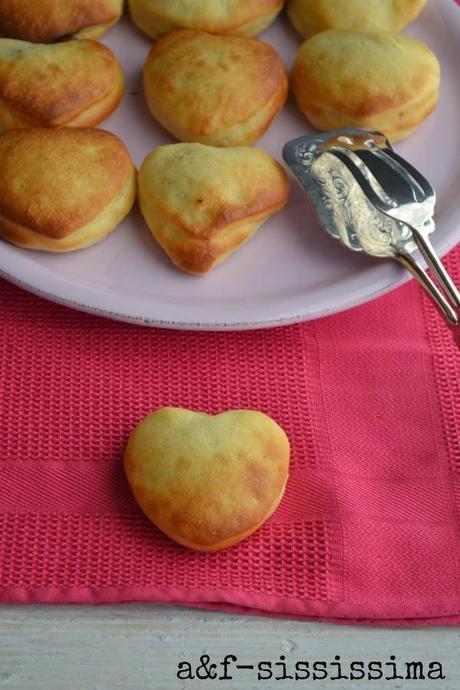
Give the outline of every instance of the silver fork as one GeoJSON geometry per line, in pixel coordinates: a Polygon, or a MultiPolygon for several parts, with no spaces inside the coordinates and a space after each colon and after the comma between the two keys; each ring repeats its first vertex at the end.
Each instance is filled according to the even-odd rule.
{"type": "Polygon", "coordinates": [[[288,143],[284,149],[284,158],[311,199],[324,228],[351,249],[364,251],[372,256],[393,258],[409,270],[428,293],[453,330],[457,343],[459,338],[460,293],[432,246],[428,235],[436,229],[433,218],[436,199],[433,187],[415,168],[397,154],[383,134],[350,128],[300,138],[288,143]],[[439,284],[439,287],[412,254],[418,248],[439,284]]]}

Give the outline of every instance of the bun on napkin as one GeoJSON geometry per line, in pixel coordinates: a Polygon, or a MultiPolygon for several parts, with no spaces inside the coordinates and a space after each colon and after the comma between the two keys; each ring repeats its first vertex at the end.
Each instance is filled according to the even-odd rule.
{"type": "Polygon", "coordinates": [[[201,32],[184,30],[173,32],[159,39],[151,50],[144,67],[144,84],[146,100],[152,114],[160,124],[181,141],[192,141],[221,146],[250,145],[262,135],[282,108],[287,98],[288,82],[283,64],[277,52],[270,46],[256,39],[216,36],[201,32]]]}
{"type": "Polygon", "coordinates": [[[427,118],[437,105],[440,82],[440,67],[438,59],[425,44],[404,34],[381,32],[327,31],[315,35],[302,45],[293,66],[291,78],[292,91],[299,107],[313,126],[320,130],[328,130],[350,126],[355,126],[383,131],[393,142],[407,137],[427,118]]]}
{"type": "Polygon", "coordinates": [[[120,19],[123,9],[124,0],[0,0],[0,36],[40,43],[51,43],[68,39],[72,37],[94,39],[103,35],[120,19]]]}
{"type": "Polygon", "coordinates": [[[217,551],[234,545],[255,532],[277,508],[283,495],[288,477],[290,446],[286,434],[276,422],[260,412],[248,410],[232,410],[213,416],[178,408],[165,407],[154,412],[141,421],[131,434],[124,455],[124,469],[135,499],[148,518],[169,537],[187,547],[200,551],[217,551]]]}
{"type": "Polygon", "coordinates": [[[0,127],[7,129],[26,127],[92,126],[100,123],[117,107],[124,93],[124,77],[120,65],[110,50],[98,42],[85,40],[77,40],[56,44],[37,44],[11,39],[0,39],[0,127]]]}
{"type": "Polygon", "coordinates": [[[100,241],[119,224],[132,208],[136,194],[136,171],[126,147],[115,135],[102,130],[87,128],[63,128],[59,129],[18,129],[0,133],[0,236],[19,247],[57,252],[63,252],[87,247],[100,241]]]}
{"type": "Polygon", "coordinates": [[[288,0],[287,9],[288,15],[295,28],[305,39],[318,32],[334,29],[364,31],[400,31],[417,18],[426,4],[426,0],[288,0]]]}
{"type": "Polygon", "coordinates": [[[184,28],[200,30],[216,34],[227,34],[245,36],[254,36],[264,31],[272,22],[281,10],[285,0],[129,0],[130,13],[133,21],[144,33],[154,38],[178,28],[184,28]]]}
{"type": "Polygon", "coordinates": [[[289,192],[287,177],[281,166],[262,150],[248,147],[216,148],[198,144],[176,144],[157,148],[146,159],[139,170],[139,200],[142,213],[153,235],[174,263],[184,271],[196,274],[206,273],[224,260],[252,236],[262,223],[286,204],[289,192]]]}

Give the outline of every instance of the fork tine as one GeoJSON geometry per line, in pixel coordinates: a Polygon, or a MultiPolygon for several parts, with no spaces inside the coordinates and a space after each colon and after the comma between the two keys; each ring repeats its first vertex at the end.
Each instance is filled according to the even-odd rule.
{"type": "Polygon", "coordinates": [[[386,214],[392,207],[384,201],[381,198],[375,191],[369,181],[353,160],[351,154],[351,152],[343,148],[335,147],[328,152],[336,157],[345,165],[365,194],[369,200],[376,208],[386,214]]]}
{"type": "MultiPolygon", "coordinates": [[[[449,321],[454,324],[453,318],[454,310],[460,308],[460,294],[450,276],[437,255],[428,239],[414,226],[409,225],[416,244],[452,303],[449,303],[430,278],[420,268],[413,258],[408,255],[405,258],[405,264],[419,280],[435,300],[449,321]]],[[[341,160],[356,180],[370,201],[377,209],[386,214],[391,208],[375,191],[371,184],[353,158],[354,154],[346,148],[338,147],[333,147],[330,152],[341,160]]],[[[415,173],[413,182],[418,186],[418,179],[424,182],[425,187],[429,187],[429,193],[434,196],[430,185],[412,166],[393,152],[384,152],[380,149],[375,153],[405,179],[412,177],[411,172],[415,173]]],[[[368,169],[361,157],[360,162],[368,169]]],[[[424,189],[419,189],[423,193],[424,189]]]]}
{"type": "Polygon", "coordinates": [[[410,164],[410,163],[400,156],[393,149],[381,149],[377,147],[371,150],[382,159],[386,160],[389,165],[402,174],[406,176],[408,175],[422,191],[425,197],[429,196],[434,198],[435,194],[433,188],[423,175],[410,164]]]}

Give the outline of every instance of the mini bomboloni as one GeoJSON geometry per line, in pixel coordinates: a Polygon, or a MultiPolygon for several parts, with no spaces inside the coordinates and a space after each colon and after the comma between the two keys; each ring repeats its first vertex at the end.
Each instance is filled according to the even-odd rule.
{"type": "Polygon", "coordinates": [[[6,129],[27,127],[93,126],[100,123],[115,110],[124,93],[124,75],[118,62],[110,50],[98,42],[86,40],[76,40],[55,44],[38,44],[12,39],[0,39],[0,126],[6,129]]]}
{"type": "Polygon", "coordinates": [[[218,148],[197,144],[175,144],[157,148],[145,160],[139,171],[139,200],[142,213],[151,232],[176,266],[191,274],[204,274],[219,264],[251,237],[266,220],[286,204],[289,193],[287,177],[282,167],[262,150],[248,147],[218,148]]]}
{"type": "Polygon", "coordinates": [[[176,138],[184,142],[196,142],[219,146],[238,146],[249,145],[262,136],[284,105],[288,91],[288,81],[284,66],[278,54],[271,46],[256,39],[240,37],[223,37],[195,31],[179,30],[160,38],[151,50],[144,67],[144,89],[148,106],[155,119],[176,138]]]}
{"type": "Polygon", "coordinates": [[[255,36],[262,32],[271,24],[283,7],[284,0],[129,0],[131,16],[134,22],[144,33],[154,38],[178,28],[184,28],[200,30],[216,34],[227,34],[245,36],[255,36]]]}
{"type": "Polygon", "coordinates": [[[131,433],[124,455],[125,472],[135,499],[148,518],[168,536],[184,546],[199,551],[216,551],[233,546],[255,532],[277,508],[283,496],[288,478],[290,454],[290,443],[283,429],[270,417],[256,410],[230,410],[214,416],[179,408],[162,408],[145,417],[131,433]]]}
{"type": "Polygon", "coordinates": [[[100,241],[118,225],[132,208],[136,195],[136,171],[126,147],[115,135],[98,129],[87,128],[31,129],[11,130],[0,134],[0,236],[19,247],[56,252],[65,252],[90,246],[100,241]]]}
{"type": "Polygon", "coordinates": [[[440,83],[440,67],[438,59],[425,44],[404,34],[385,32],[331,31],[317,33],[303,44],[296,58],[291,77],[292,91],[299,107],[314,127],[323,131],[352,126],[382,131],[394,142],[407,137],[429,116],[437,105],[440,83]]]}
{"type": "Polygon", "coordinates": [[[68,39],[72,37],[94,39],[98,38],[108,31],[122,16],[124,0],[0,0],[0,36],[38,43],[51,43],[68,39]]]}
{"type": "Polygon", "coordinates": [[[384,31],[400,31],[417,18],[425,6],[426,0],[288,0],[287,9],[288,15],[295,28],[305,39],[318,32],[328,30],[384,31]]]}

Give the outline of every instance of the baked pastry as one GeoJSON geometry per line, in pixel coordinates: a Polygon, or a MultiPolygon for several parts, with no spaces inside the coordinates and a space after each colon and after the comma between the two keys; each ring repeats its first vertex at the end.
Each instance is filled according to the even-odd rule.
{"type": "Polygon", "coordinates": [[[28,127],[92,126],[100,123],[117,107],[124,93],[124,77],[120,65],[109,49],[96,41],[78,40],[50,45],[25,42],[13,39],[0,39],[0,126],[6,129],[28,127]]]}
{"type": "Polygon", "coordinates": [[[129,0],[131,16],[135,24],[145,33],[154,38],[178,28],[183,28],[199,30],[217,34],[227,34],[245,36],[255,36],[262,32],[271,24],[283,7],[284,0],[129,0]]]}
{"type": "Polygon", "coordinates": [[[288,477],[290,446],[286,434],[276,422],[260,412],[248,410],[229,411],[213,416],[184,409],[165,407],[147,416],[131,433],[124,455],[125,473],[136,501],[150,520],[169,537],[187,547],[200,551],[216,551],[233,546],[257,530],[277,508],[283,495],[288,477]]]}
{"type": "Polygon", "coordinates": [[[387,31],[395,32],[400,31],[416,19],[426,4],[426,0],[288,0],[287,9],[288,15],[295,28],[302,36],[306,38],[318,32],[328,30],[387,31]]]}
{"type": "Polygon", "coordinates": [[[256,39],[240,37],[223,37],[195,31],[182,30],[173,32],[159,39],[151,50],[144,67],[144,86],[147,103],[152,114],[165,128],[179,140],[187,142],[193,141],[220,146],[248,145],[261,137],[283,106],[287,98],[288,82],[283,64],[279,56],[272,47],[256,39]]]}
{"type": "Polygon", "coordinates": [[[204,274],[226,259],[231,253],[249,239],[265,220],[285,205],[289,191],[286,173],[270,156],[260,149],[242,147],[221,149],[198,144],[176,144],[157,148],[146,158],[139,172],[139,202],[145,220],[155,238],[178,267],[192,274],[204,274]]]}
{"type": "Polygon", "coordinates": [[[428,116],[437,104],[440,81],[440,67],[438,59],[426,45],[415,39],[403,34],[383,32],[366,33],[347,31],[327,31],[315,35],[303,44],[297,56],[292,72],[291,85],[294,96],[300,108],[314,127],[320,130],[327,130],[349,126],[355,126],[382,131],[394,142],[410,135],[428,116]]]}
{"type": "Polygon", "coordinates": [[[0,36],[40,43],[50,43],[68,39],[72,37],[94,39],[103,35],[120,19],[123,9],[123,0],[0,0],[0,36]]]}
{"type": "Polygon", "coordinates": [[[136,172],[130,156],[123,143],[114,135],[99,129],[85,128],[63,128],[59,129],[15,129],[0,134],[0,236],[19,247],[57,252],[64,252],[87,247],[101,240],[118,225],[129,212],[135,200],[136,192],[136,172]]]}

